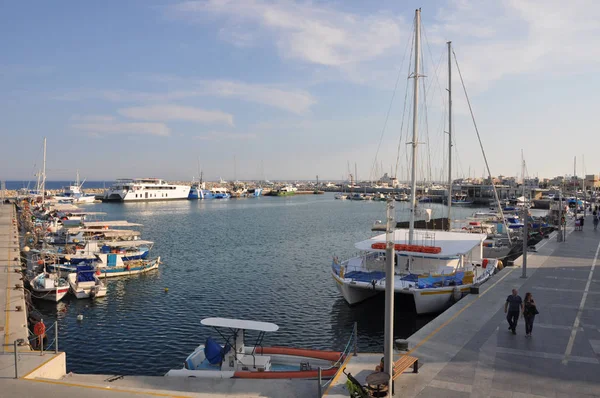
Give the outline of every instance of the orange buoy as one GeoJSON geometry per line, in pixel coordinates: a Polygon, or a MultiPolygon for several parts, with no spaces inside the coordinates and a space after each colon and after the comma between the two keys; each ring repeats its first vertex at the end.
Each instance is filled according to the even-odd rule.
{"type": "Polygon", "coordinates": [[[41,321],[37,323],[36,323],[34,327],[34,334],[37,336],[43,336],[45,333],[46,329],[45,324],[41,321]]]}

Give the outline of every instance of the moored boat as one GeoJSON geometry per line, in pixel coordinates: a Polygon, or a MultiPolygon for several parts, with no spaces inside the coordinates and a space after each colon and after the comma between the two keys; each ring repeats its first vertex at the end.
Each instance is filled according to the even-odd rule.
{"type": "Polygon", "coordinates": [[[191,186],[187,185],[180,185],[170,184],[162,179],[154,178],[136,178],[132,179],[120,179],[112,186],[107,190],[102,198],[103,201],[118,201],[122,202],[139,201],[148,201],[167,200],[188,199],[191,186]]]}
{"type": "Polygon", "coordinates": [[[318,376],[318,368],[322,368],[321,377],[330,378],[334,376],[345,356],[342,352],[280,347],[262,347],[261,343],[266,333],[278,331],[279,327],[273,323],[224,318],[205,318],[200,323],[205,326],[213,327],[227,342],[224,346],[209,337],[204,344],[197,347],[186,359],[182,369],[172,369],[164,376],[175,377],[190,377],[213,378],[219,379],[228,378],[263,379],[301,379],[314,378],[318,376]],[[244,337],[247,331],[258,332],[256,343],[252,346],[245,345],[244,337]],[[230,336],[223,335],[229,331],[230,336]]]}
{"type": "MultiPolygon", "coordinates": [[[[399,229],[394,231],[394,242],[398,249],[395,254],[394,263],[394,293],[411,296],[414,302],[415,310],[418,314],[440,312],[469,292],[471,286],[484,282],[494,274],[498,260],[480,257],[487,234],[436,231],[413,231],[417,237],[411,243],[406,238],[409,230],[399,229]]],[[[359,303],[385,290],[385,233],[354,244],[361,251],[361,255],[341,262],[335,258],[332,264],[332,275],[338,289],[346,301],[351,305],[359,303]]]]}
{"type": "Polygon", "coordinates": [[[96,276],[103,278],[133,275],[148,272],[158,268],[160,263],[160,257],[148,260],[141,260],[123,261],[122,258],[114,254],[104,254],[98,254],[99,262],[96,269],[96,276]]]}
{"type": "Polygon", "coordinates": [[[72,292],[76,297],[78,299],[91,298],[97,298],[105,296],[107,292],[107,289],[103,282],[99,280],[98,276],[96,274],[96,267],[89,265],[80,265],[76,267],[76,272],[68,274],[68,281],[72,292]]]}
{"type": "Polygon", "coordinates": [[[69,292],[69,283],[63,278],[58,276],[57,274],[44,271],[31,280],[30,284],[33,291],[33,297],[44,300],[58,302],[69,292]]]}

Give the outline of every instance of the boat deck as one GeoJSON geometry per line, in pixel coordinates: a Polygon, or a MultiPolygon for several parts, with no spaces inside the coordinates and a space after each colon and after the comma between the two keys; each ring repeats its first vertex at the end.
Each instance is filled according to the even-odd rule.
{"type": "MultiPolygon", "coordinates": [[[[396,396],[409,397],[585,397],[600,396],[600,320],[600,281],[596,269],[600,246],[600,231],[594,231],[590,222],[582,233],[569,227],[566,242],[558,243],[555,233],[537,245],[537,252],[528,254],[527,278],[522,278],[521,258],[515,262],[515,266],[506,268],[481,287],[480,294],[467,296],[409,338],[410,354],[419,358],[419,374],[413,374],[408,370],[395,381],[396,396]],[[503,309],[505,300],[515,287],[523,298],[527,291],[533,294],[540,313],[536,316],[532,338],[525,337],[524,321],[520,318],[516,336],[507,330],[508,326],[503,309]]],[[[362,384],[379,362],[382,352],[350,357],[347,368],[362,384]]],[[[329,397],[348,397],[345,387],[346,375],[340,374],[324,394],[329,397]]]]}

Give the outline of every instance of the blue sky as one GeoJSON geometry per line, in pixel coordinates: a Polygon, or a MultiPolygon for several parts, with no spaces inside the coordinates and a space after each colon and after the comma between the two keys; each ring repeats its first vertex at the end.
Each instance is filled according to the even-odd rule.
{"type": "MultiPolygon", "coordinates": [[[[411,128],[409,112],[403,121],[404,98],[412,96],[406,49],[410,50],[414,9],[422,6],[424,79],[427,106],[421,103],[419,177],[438,179],[446,173],[446,111],[447,63],[444,42],[452,39],[493,174],[516,175],[520,168],[520,150],[524,150],[529,175],[549,176],[573,174],[573,157],[578,156],[578,174],[600,172],[596,112],[600,80],[594,77],[600,62],[599,32],[600,6],[585,1],[456,1],[414,2],[213,0],[209,1],[118,1],[96,2],[67,1],[57,2],[28,1],[4,2],[0,9],[0,179],[30,179],[40,164],[42,136],[48,138],[48,179],[73,179],[76,169],[91,181],[125,177],[154,176],[170,179],[189,179],[198,173],[198,158],[206,178],[279,179],[340,179],[356,166],[361,179],[395,169],[400,146],[399,177],[407,174],[406,135],[411,128]],[[394,86],[400,69],[400,79],[393,103],[394,86]],[[389,104],[392,110],[382,136],[389,104]]],[[[457,74],[454,68],[455,176],[483,176],[484,165],[457,74]]]]}

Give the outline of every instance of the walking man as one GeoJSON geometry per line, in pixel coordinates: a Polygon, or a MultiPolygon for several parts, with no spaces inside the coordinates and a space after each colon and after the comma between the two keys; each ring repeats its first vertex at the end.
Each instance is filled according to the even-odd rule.
{"type": "Polygon", "coordinates": [[[522,298],[518,294],[517,289],[513,289],[512,294],[508,296],[505,305],[504,310],[507,315],[507,320],[509,324],[509,329],[512,333],[516,335],[516,329],[518,320],[520,315],[524,310],[522,298]]]}
{"type": "Polygon", "coordinates": [[[594,230],[597,230],[598,225],[599,221],[598,215],[594,214],[593,219],[594,230]]]}

